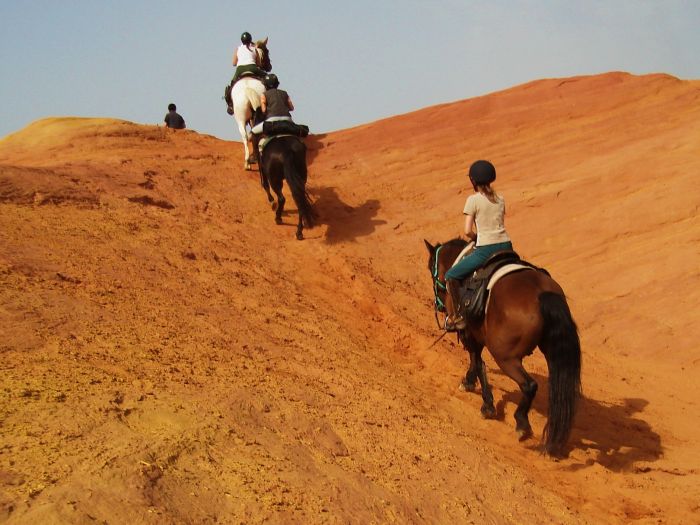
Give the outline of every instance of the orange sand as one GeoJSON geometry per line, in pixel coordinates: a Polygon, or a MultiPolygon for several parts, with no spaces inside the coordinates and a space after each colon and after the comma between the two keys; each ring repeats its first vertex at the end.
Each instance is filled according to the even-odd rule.
{"type": "MultiPolygon", "coordinates": [[[[0,521],[19,523],[694,523],[700,510],[700,438],[696,381],[699,372],[700,234],[700,83],[662,75],[636,76],[612,73],[598,76],[542,80],[478,98],[440,106],[309,139],[310,192],[323,223],[300,242],[294,240],[295,207],[289,194],[285,226],[276,226],[255,172],[242,171],[242,146],[190,131],[177,132],[110,119],[53,118],[40,121],[0,141],[0,521]],[[507,225],[518,253],[550,271],[567,292],[582,337],[584,398],[577,416],[569,457],[557,462],[540,455],[536,441],[518,443],[512,417],[519,391],[485,353],[501,419],[481,420],[479,395],[457,391],[467,357],[451,337],[428,349],[437,336],[424,241],[444,241],[460,233],[468,164],[478,158],[492,159],[498,170],[497,188],[508,200],[507,225]]],[[[546,366],[539,351],[525,362],[541,386],[530,417],[539,437],[546,414],[546,366]]]]}

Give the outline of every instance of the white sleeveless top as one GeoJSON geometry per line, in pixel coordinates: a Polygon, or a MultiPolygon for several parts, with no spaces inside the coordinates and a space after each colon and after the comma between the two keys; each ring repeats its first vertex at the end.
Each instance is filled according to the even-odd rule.
{"type": "Polygon", "coordinates": [[[237,48],[236,52],[238,60],[237,65],[240,66],[247,65],[256,64],[256,54],[255,47],[251,45],[250,50],[246,45],[242,44],[237,48]]]}

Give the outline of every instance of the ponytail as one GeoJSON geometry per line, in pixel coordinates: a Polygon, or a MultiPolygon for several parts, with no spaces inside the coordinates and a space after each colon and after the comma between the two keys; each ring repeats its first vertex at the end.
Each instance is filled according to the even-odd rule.
{"type": "Polygon", "coordinates": [[[496,204],[499,198],[495,191],[490,184],[485,184],[483,185],[478,185],[475,189],[480,193],[487,197],[488,200],[496,204]]]}

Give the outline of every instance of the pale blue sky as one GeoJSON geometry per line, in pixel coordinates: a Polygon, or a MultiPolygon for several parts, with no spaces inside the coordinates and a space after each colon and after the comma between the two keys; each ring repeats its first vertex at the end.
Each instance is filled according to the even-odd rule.
{"type": "Polygon", "coordinates": [[[541,78],[591,74],[620,70],[638,74],[665,72],[684,79],[700,79],[700,0],[613,0],[605,1],[503,0],[479,1],[439,0],[265,1],[171,0],[0,0],[0,138],[46,116],[99,116],[120,118],[146,124],[161,124],[169,102],[175,102],[190,128],[226,139],[240,139],[220,97],[232,74],[231,57],[242,31],[250,31],[255,39],[268,36],[273,68],[296,105],[295,119],[317,133],[342,129],[433,105],[473,97],[541,78]]]}

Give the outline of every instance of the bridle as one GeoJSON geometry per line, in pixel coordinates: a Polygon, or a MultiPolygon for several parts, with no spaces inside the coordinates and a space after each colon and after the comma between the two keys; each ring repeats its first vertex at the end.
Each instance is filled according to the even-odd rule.
{"type": "Polygon", "coordinates": [[[434,299],[434,312],[436,321],[438,328],[442,328],[438,316],[438,312],[446,312],[446,307],[439,294],[440,290],[446,292],[446,284],[440,280],[438,266],[440,249],[441,250],[444,245],[439,245],[434,252],[434,264],[431,273],[433,281],[434,299]]]}

